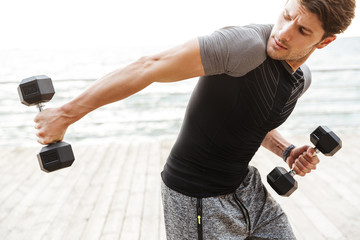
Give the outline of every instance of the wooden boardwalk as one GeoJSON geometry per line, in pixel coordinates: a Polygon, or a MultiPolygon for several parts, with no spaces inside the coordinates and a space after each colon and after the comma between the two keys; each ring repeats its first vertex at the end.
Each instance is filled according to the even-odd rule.
{"type": "MultiPolygon", "coordinates": [[[[77,159],[71,168],[48,174],[40,171],[35,156],[41,147],[0,147],[0,239],[9,240],[42,240],[56,239],[63,240],[80,239],[87,240],[96,239],[111,240],[115,239],[130,240],[134,239],[159,240],[166,239],[162,213],[160,189],[160,173],[172,145],[172,141],[161,141],[147,142],[140,142],[82,145],[72,144],[77,159]]],[[[343,138],[343,148],[332,158],[321,156],[321,162],[317,170],[304,178],[298,177],[299,189],[289,198],[278,197],[268,186],[269,191],[276,197],[288,215],[298,239],[311,240],[334,239],[359,239],[360,233],[360,167],[358,141],[358,136],[343,138]]],[[[264,182],[268,173],[277,165],[286,166],[279,158],[261,148],[252,162],[260,170],[264,182]]],[[[294,144],[308,143],[308,139],[295,139],[294,144]]]]}

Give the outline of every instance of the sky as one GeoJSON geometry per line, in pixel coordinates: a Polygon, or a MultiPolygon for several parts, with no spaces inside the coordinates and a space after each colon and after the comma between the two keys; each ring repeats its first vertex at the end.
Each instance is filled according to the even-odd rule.
{"type": "MultiPolygon", "coordinates": [[[[33,48],[67,48],[120,47],[130,45],[169,45],[178,44],[195,37],[210,33],[219,28],[231,25],[243,25],[251,23],[274,23],[278,15],[284,6],[285,0],[253,0],[249,1],[235,0],[184,0],[178,1],[166,0],[43,0],[0,0],[0,49],[33,48]]],[[[358,7],[356,12],[358,16],[354,20],[352,25],[344,36],[360,36],[360,12],[358,7]]]]}

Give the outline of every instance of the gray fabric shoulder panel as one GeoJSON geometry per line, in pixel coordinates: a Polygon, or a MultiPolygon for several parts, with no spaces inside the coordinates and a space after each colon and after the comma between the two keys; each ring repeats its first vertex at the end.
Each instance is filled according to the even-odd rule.
{"type": "Polygon", "coordinates": [[[301,94],[301,96],[305,93],[310,86],[311,85],[312,77],[311,72],[309,68],[306,64],[304,64],[300,67],[303,72],[304,76],[304,88],[301,94]]]}
{"type": "Polygon", "coordinates": [[[212,75],[225,73],[231,76],[238,77],[244,75],[258,66],[266,59],[266,45],[272,29],[272,25],[250,25],[242,27],[238,26],[224,28],[214,32],[213,34],[206,36],[199,37],[199,41],[202,61],[206,75],[212,75]]]}

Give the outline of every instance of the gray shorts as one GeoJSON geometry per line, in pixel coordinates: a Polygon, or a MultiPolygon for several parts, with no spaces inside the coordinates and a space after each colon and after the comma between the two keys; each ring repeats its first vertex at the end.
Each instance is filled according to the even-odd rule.
{"type": "Polygon", "coordinates": [[[260,174],[256,168],[250,166],[248,174],[242,183],[234,193],[220,196],[199,199],[199,198],[187,196],[170,189],[162,182],[162,194],[167,240],[191,240],[201,239],[208,240],[255,239],[296,239],[288,220],[285,214],[278,203],[273,199],[267,191],[261,180],[260,174]]]}

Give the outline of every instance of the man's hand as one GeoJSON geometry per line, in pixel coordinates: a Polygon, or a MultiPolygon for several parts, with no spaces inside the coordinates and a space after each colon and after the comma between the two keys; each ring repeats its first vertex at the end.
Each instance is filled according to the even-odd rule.
{"type": "Polygon", "coordinates": [[[319,158],[315,155],[314,157],[313,155],[315,151],[311,146],[309,146],[305,145],[305,146],[294,148],[290,153],[286,161],[290,168],[294,168],[293,169],[297,175],[304,176],[308,173],[312,172],[310,171],[316,169],[316,165],[320,162],[319,158]]]}
{"type": "Polygon", "coordinates": [[[59,108],[47,109],[38,114],[34,120],[36,124],[35,127],[37,130],[38,142],[42,144],[49,144],[62,140],[69,125],[77,121],[90,112],[100,107],[113,102],[119,101],[141,90],[154,82],[173,82],[205,75],[201,59],[199,40],[196,38],[176,47],[155,55],[148,57],[144,57],[123,68],[120,68],[108,74],[96,81],[82,93],[71,101],[59,108]]]}
{"type": "Polygon", "coordinates": [[[51,109],[46,109],[41,112],[36,116],[34,120],[35,124],[35,129],[37,129],[36,135],[38,138],[38,142],[45,145],[63,140],[66,131],[69,125],[69,118],[62,112],[61,108],[49,108],[51,109]]]}

